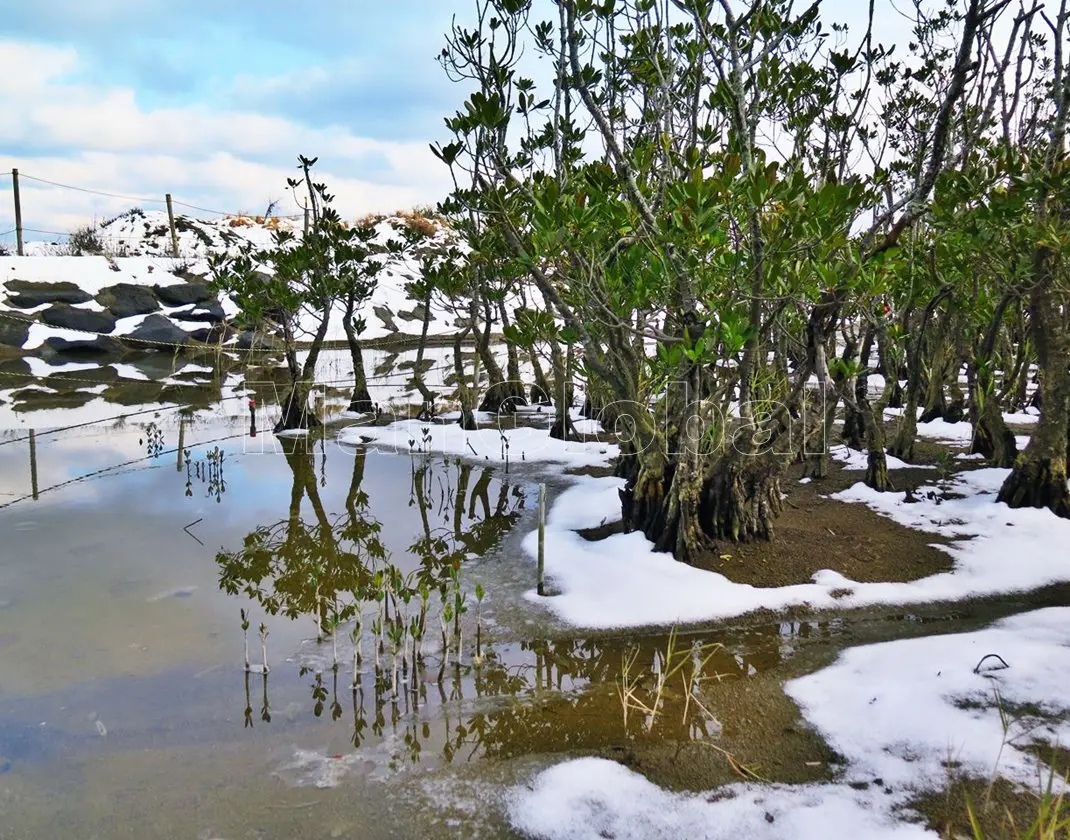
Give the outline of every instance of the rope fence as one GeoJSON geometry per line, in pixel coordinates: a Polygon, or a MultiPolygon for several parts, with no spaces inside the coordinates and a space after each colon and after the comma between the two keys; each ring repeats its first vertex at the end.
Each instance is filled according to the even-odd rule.
{"type": "MultiPolygon", "coordinates": [[[[78,231],[59,231],[25,225],[24,220],[21,185],[26,182],[64,190],[129,202],[138,206],[149,205],[167,210],[170,240],[167,244],[172,256],[179,257],[179,228],[176,224],[174,208],[180,208],[226,219],[268,218],[289,221],[307,220],[307,210],[300,214],[287,215],[272,213],[267,217],[245,211],[227,211],[210,208],[174,198],[169,192],[163,197],[135,196],[64,183],[22,172],[16,167],[3,174],[11,178],[15,226],[0,233],[0,238],[16,234],[16,255],[24,257],[26,250],[25,235],[30,234],[69,239],[78,231]]],[[[84,229],[92,230],[99,241],[118,250],[128,243],[128,237],[110,235],[100,229],[120,218],[124,214],[118,214],[102,223],[83,226],[84,229]]]]}

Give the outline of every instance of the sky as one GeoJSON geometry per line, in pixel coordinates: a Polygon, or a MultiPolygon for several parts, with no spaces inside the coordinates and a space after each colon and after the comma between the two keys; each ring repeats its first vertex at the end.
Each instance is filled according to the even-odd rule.
{"type": "MultiPolygon", "coordinates": [[[[447,139],[443,119],[463,101],[464,93],[451,84],[435,60],[454,13],[471,13],[472,0],[313,0],[300,4],[279,0],[216,2],[201,0],[36,0],[5,5],[0,28],[0,173],[19,168],[24,227],[63,232],[140,203],[50,187],[35,178],[137,198],[151,198],[144,209],[161,209],[165,192],[181,201],[219,211],[262,213],[271,199],[287,198],[286,178],[295,174],[298,154],[320,157],[316,169],[337,196],[337,207],[348,215],[376,211],[387,212],[441,199],[449,189],[449,171],[429,152],[429,141],[447,139]]],[[[0,235],[15,226],[10,175],[0,175],[0,235]]],[[[12,245],[13,233],[0,240],[12,245]]]]}
{"type": "MultiPolygon", "coordinates": [[[[14,245],[14,212],[9,171],[19,168],[26,239],[55,239],[36,230],[60,234],[135,206],[162,210],[164,194],[202,209],[261,214],[272,199],[282,199],[280,212],[297,213],[285,181],[296,173],[297,155],[319,156],[317,172],[327,182],[346,218],[436,203],[450,188],[449,170],[429,151],[429,142],[449,139],[442,119],[461,105],[467,93],[452,84],[436,61],[454,14],[464,24],[474,16],[475,0],[308,0],[230,0],[32,0],[5,4],[0,24],[0,244],[14,245]],[[36,179],[116,194],[114,198],[50,186],[36,179]]],[[[862,0],[826,0],[826,10],[835,18],[865,15],[862,0]]],[[[211,217],[179,206],[177,211],[211,217]]]]}

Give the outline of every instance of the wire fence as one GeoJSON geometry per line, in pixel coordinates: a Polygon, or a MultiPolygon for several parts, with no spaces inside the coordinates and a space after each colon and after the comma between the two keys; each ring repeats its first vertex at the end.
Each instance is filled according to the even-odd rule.
{"type": "Polygon", "coordinates": [[[16,168],[1,174],[10,179],[13,217],[8,217],[6,212],[0,212],[0,218],[14,218],[14,225],[0,230],[0,244],[8,250],[13,243],[17,254],[35,253],[58,254],[57,248],[68,247],[89,232],[105,251],[111,251],[118,255],[145,253],[170,252],[174,256],[205,250],[208,246],[203,237],[185,235],[190,212],[215,217],[209,219],[197,218],[200,223],[231,223],[235,228],[254,221],[270,225],[289,223],[299,224],[306,219],[306,213],[284,214],[274,212],[274,203],[268,205],[262,215],[244,210],[221,210],[182,200],[169,193],[161,197],[139,196],[69,184],[27,173],[16,168]],[[95,219],[65,230],[57,230],[35,221],[34,208],[24,193],[24,186],[37,185],[47,189],[68,191],[129,203],[133,206],[102,220],[95,219]],[[138,210],[143,214],[146,209],[166,213],[168,218],[165,229],[153,228],[149,237],[144,232],[114,233],[108,230],[123,218],[136,219],[138,210]],[[47,237],[49,241],[43,243],[31,241],[39,237],[47,237]]]}

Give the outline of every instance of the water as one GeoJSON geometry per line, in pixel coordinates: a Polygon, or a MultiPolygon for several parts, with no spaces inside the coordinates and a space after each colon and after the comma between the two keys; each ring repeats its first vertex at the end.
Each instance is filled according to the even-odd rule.
{"type": "MultiPolygon", "coordinates": [[[[769,775],[792,782],[792,767],[828,766],[833,757],[805,733],[769,739],[769,725],[789,729],[796,715],[778,687],[783,679],[826,663],[846,643],[967,628],[1013,606],[749,621],[681,633],[575,634],[522,595],[534,586],[534,565],[518,544],[534,526],[537,483],[559,488],[563,479],[525,464],[505,470],[444,457],[398,455],[340,447],[331,438],[284,442],[269,435],[250,436],[244,403],[215,403],[184,413],[154,397],[147,407],[132,397],[92,409],[130,417],[102,421],[56,406],[9,415],[0,448],[0,838],[63,836],[218,838],[512,836],[500,817],[503,791],[538,768],[570,755],[601,754],[640,762],[683,786],[731,780],[728,765],[715,772],[680,750],[710,740],[745,756],[760,755],[769,775]],[[399,662],[396,687],[388,641],[377,672],[369,624],[377,618],[375,574],[393,571],[428,590],[429,609],[421,663],[399,662]],[[466,596],[462,661],[442,649],[439,586],[452,593],[455,568],[466,596]],[[355,685],[350,633],[357,608],[365,620],[355,685]],[[260,623],[264,623],[270,672],[261,674],[260,623]],[[241,611],[246,611],[251,672],[245,670],[241,611]],[[686,663],[659,688],[658,676],[680,661],[686,663]],[[487,592],[483,605],[475,604],[475,583],[487,592]],[[28,428],[35,428],[32,470],[28,428]],[[681,653],[665,662],[670,643],[681,653]]],[[[410,619],[418,614],[419,595],[401,607],[410,619]]]]}

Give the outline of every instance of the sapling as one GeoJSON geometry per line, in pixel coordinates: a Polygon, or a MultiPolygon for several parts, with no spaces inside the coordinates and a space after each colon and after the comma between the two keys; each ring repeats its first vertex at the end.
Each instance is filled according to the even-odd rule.
{"type": "Polygon", "coordinates": [[[264,722],[269,723],[271,722],[271,716],[267,690],[268,684],[267,671],[265,670],[262,675],[262,701],[261,718],[264,722]]]}
{"type": "Polygon", "coordinates": [[[315,611],[314,615],[316,627],[317,639],[317,644],[321,644],[323,640],[323,633],[321,619],[321,600],[319,583],[317,582],[314,593],[314,599],[315,611]]]}
{"type": "Polygon", "coordinates": [[[331,626],[332,640],[332,670],[337,674],[339,666],[337,640],[339,619],[338,616],[337,606],[334,607],[331,626]]]}
{"type": "Polygon", "coordinates": [[[245,697],[244,724],[245,728],[249,728],[253,727],[250,685],[250,673],[247,666],[245,673],[245,697]]]}
{"type": "Polygon", "coordinates": [[[375,659],[375,665],[377,672],[381,664],[381,647],[380,642],[382,631],[382,618],[380,614],[373,619],[371,628],[373,633],[373,644],[375,659]]]}
{"type": "Polygon", "coordinates": [[[390,623],[388,633],[391,644],[392,672],[392,690],[396,696],[398,689],[398,656],[401,651],[405,630],[405,626],[403,621],[400,616],[395,616],[395,620],[390,623]]]}
{"type": "Polygon", "coordinates": [[[353,647],[353,688],[357,687],[359,683],[359,670],[362,658],[363,615],[358,605],[355,616],[355,622],[350,637],[353,647]]]}
{"type": "Polygon", "coordinates": [[[461,588],[458,570],[452,569],[451,574],[454,590],[454,607],[453,611],[454,629],[454,634],[456,638],[457,664],[460,665],[463,654],[463,629],[461,617],[467,610],[465,603],[467,595],[461,588]]]}
{"type": "Polygon", "coordinates": [[[250,664],[248,642],[248,631],[250,624],[247,613],[245,609],[240,609],[241,621],[241,626],[243,631],[244,651],[244,660],[245,672],[251,671],[250,664]]]}
{"type": "Polygon", "coordinates": [[[424,658],[424,642],[426,626],[426,619],[430,596],[430,590],[426,585],[422,585],[419,591],[421,603],[419,618],[418,651],[417,658],[422,662],[424,658]]]}
{"type": "Polygon", "coordinates": [[[481,624],[482,606],[486,593],[484,588],[481,583],[477,582],[475,588],[475,595],[477,602],[476,652],[475,657],[476,664],[481,664],[482,660],[481,637],[481,624]]]}
{"type": "Polygon", "coordinates": [[[418,677],[418,647],[421,643],[422,633],[421,621],[419,616],[413,615],[410,620],[409,631],[409,635],[412,641],[412,674],[413,684],[415,687],[418,677]]]}
{"type": "Polygon", "coordinates": [[[259,626],[259,633],[261,642],[263,661],[263,673],[266,674],[270,671],[269,667],[267,653],[266,641],[268,634],[266,624],[262,623],[259,626]]]}
{"type": "Polygon", "coordinates": [[[449,602],[445,602],[440,617],[442,633],[443,652],[442,667],[448,666],[449,660],[450,648],[448,631],[453,618],[453,606],[449,602]]]}

